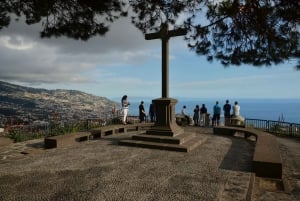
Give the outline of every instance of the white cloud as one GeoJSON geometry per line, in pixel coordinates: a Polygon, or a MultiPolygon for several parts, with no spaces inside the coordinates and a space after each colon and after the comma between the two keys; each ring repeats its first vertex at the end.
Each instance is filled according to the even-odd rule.
{"type": "Polygon", "coordinates": [[[84,82],[90,80],[89,75],[85,72],[91,72],[93,69],[110,67],[116,65],[142,65],[145,60],[152,56],[152,48],[157,42],[150,43],[144,39],[142,33],[130,24],[129,19],[120,19],[110,26],[110,30],[105,37],[94,37],[87,41],[74,40],[64,37],[58,38],[42,39],[38,36],[41,28],[40,24],[30,25],[32,26],[25,25],[24,20],[20,19],[19,21],[12,21],[11,26],[0,31],[0,71],[1,69],[0,79],[10,81],[18,81],[32,83],[36,82],[38,83],[42,82],[51,83],[84,82]]]}
{"type": "Polygon", "coordinates": [[[16,50],[25,50],[32,49],[35,44],[34,42],[29,42],[25,41],[25,39],[21,36],[13,36],[15,37],[9,36],[2,36],[4,37],[0,37],[0,45],[2,44],[4,47],[5,48],[16,50]]]}

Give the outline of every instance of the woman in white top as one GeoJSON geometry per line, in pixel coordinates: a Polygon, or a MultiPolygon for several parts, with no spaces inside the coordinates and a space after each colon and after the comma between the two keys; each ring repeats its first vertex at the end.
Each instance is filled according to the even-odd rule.
{"type": "Polygon", "coordinates": [[[127,118],[128,112],[128,108],[130,104],[127,100],[127,95],[124,95],[121,100],[123,115],[123,124],[127,124],[127,118]]]}
{"type": "Polygon", "coordinates": [[[240,115],[240,106],[239,106],[237,101],[235,101],[233,108],[232,106],[233,110],[233,118],[234,118],[242,122],[243,122],[245,118],[241,116],[240,115]]]}
{"type": "Polygon", "coordinates": [[[233,108],[233,116],[239,116],[240,114],[240,106],[239,106],[237,101],[235,101],[233,108]]]}

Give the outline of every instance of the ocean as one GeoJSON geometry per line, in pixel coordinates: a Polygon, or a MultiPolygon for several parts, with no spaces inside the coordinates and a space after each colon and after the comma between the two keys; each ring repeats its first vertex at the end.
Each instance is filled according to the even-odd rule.
{"type": "MultiPolygon", "coordinates": [[[[239,99],[235,100],[229,100],[232,106],[237,100],[241,108],[240,113],[243,117],[250,119],[255,119],[272,120],[277,121],[283,118],[285,122],[296,123],[300,123],[300,99],[239,99]]],[[[178,101],[175,107],[176,114],[181,112],[182,107],[186,104],[186,110],[189,115],[193,117],[193,110],[197,104],[201,107],[202,104],[205,104],[209,113],[212,114],[214,105],[216,101],[215,99],[204,99],[200,100],[190,99],[192,100],[186,99],[177,99],[178,101]]],[[[129,108],[129,115],[138,115],[139,112],[138,107],[141,101],[131,101],[129,100],[131,104],[129,108]]],[[[151,100],[143,100],[145,109],[147,113],[148,113],[151,100]]],[[[218,100],[221,107],[224,105],[226,100],[218,100]]]]}

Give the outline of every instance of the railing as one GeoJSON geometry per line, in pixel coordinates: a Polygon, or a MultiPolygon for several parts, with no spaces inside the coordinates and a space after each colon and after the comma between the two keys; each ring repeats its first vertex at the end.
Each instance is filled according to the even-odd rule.
{"type": "MultiPolygon", "coordinates": [[[[115,114],[109,113],[102,113],[99,117],[95,118],[89,118],[85,120],[75,121],[65,123],[52,121],[47,124],[43,125],[36,126],[32,125],[22,126],[15,126],[9,129],[8,136],[13,139],[17,142],[29,140],[48,136],[61,135],[68,133],[79,131],[86,131],[95,128],[112,124],[122,124],[122,113],[116,113],[115,114]]],[[[300,137],[300,124],[278,121],[265,120],[257,119],[245,119],[245,126],[263,130],[264,131],[269,132],[278,136],[296,137],[300,137]]],[[[139,122],[139,116],[129,115],[127,118],[128,121],[134,123],[139,122]]],[[[149,116],[146,116],[145,121],[150,122],[149,116]]]]}
{"type": "Polygon", "coordinates": [[[265,131],[276,135],[279,136],[296,137],[300,137],[300,124],[286,122],[278,121],[267,120],[255,119],[245,119],[245,126],[247,127],[251,127],[265,131]]]}
{"type": "MultiPolygon", "coordinates": [[[[122,114],[118,112],[119,113],[111,114],[113,113],[107,114],[102,116],[102,118],[88,118],[87,121],[86,125],[87,125],[86,129],[89,130],[95,127],[99,127],[107,125],[116,124],[122,124],[122,114]]],[[[128,115],[127,117],[127,121],[132,123],[136,123],[140,121],[139,118],[139,116],[132,115],[128,115]]],[[[148,116],[145,116],[145,122],[150,122],[150,120],[148,116]]]]}
{"type": "MultiPolygon", "coordinates": [[[[92,118],[88,118],[84,120],[70,120],[62,121],[54,120],[37,125],[23,125],[13,126],[8,129],[6,136],[13,138],[15,142],[19,142],[39,138],[65,134],[80,131],[85,131],[89,130],[93,128],[104,126],[112,124],[121,124],[123,115],[119,110],[114,113],[110,112],[105,112],[101,113],[98,117],[92,118]]],[[[134,123],[139,122],[139,116],[129,115],[127,117],[127,121],[134,123]]],[[[146,116],[145,119],[146,122],[150,122],[148,116],[146,116]]]]}
{"type": "Polygon", "coordinates": [[[4,135],[14,140],[14,142],[18,142],[30,140],[44,137],[48,132],[48,126],[44,126],[42,127],[38,126],[22,125],[17,125],[19,126],[14,126],[10,127],[6,135],[4,135]]]}

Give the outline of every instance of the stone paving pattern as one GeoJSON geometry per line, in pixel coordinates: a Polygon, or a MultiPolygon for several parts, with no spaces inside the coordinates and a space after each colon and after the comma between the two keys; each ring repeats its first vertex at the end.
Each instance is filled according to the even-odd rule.
{"type": "Polygon", "coordinates": [[[26,201],[43,200],[48,201],[80,201],[149,200],[160,200],[164,201],[175,200],[187,201],[192,200],[208,201],[213,200],[227,201],[240,200],[250,200],[252,194],[252,200],[263,201],[279,200],[292,201],[300,200],[300,141],[292,139],[278,138],[284,163],[283,168],[284,176],[290,187],[290,193],[283,192],[277,185],[278,183],[260,178],[255,178],[251,172],[251,163],[255,142],[237,137],[213,136],[211,128],[185,127],[186,130],[194,132],[206,141],[190,153],[185,153],[121,146],[117,145],[117,140],[130,138],[132,134],[120,134],[112,136],[107,136],[101,139],[78,143],[75,147],[43,150],[43,140],[39,139],[2,146],[0,138],[0,200],[7,201],[19,200],[26,201]]]}

